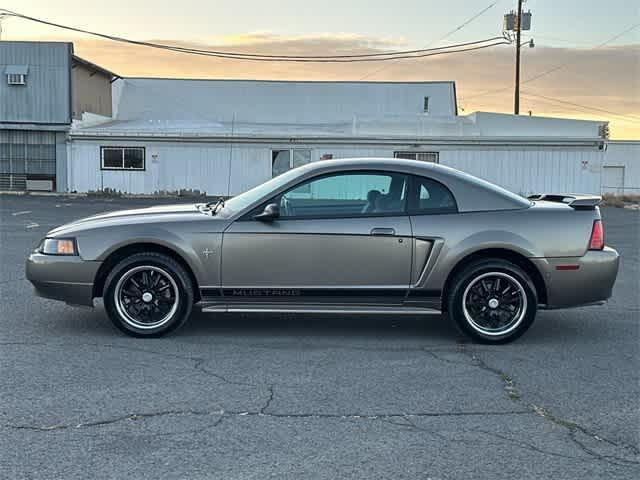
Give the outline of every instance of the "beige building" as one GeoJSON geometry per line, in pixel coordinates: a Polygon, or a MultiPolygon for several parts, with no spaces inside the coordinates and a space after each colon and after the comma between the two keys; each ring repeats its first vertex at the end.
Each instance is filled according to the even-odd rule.
{"type": "Polygon", "coordinates": [[[72,119],[82,119],[82,114],[88,112],[107,117],[112,117],[112,94],[111,83],[115,80],[120,77],[114,73],[77,56],[74,55],[72,61],[72,88],[73,92],[72,119]]]}

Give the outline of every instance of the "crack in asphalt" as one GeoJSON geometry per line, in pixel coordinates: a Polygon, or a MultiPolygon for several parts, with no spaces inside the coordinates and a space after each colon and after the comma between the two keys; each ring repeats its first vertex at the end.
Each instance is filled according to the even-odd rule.
{"type": "MultiPolygon", "coordinates": [[[[597,441],[606,443],[616,448],[628,451],[634,456],[640,455],[640,449],[630,444],[625,444],[613,441],[595,433],[589,429],[572,421],[566,420],[551,414],[548,409],[534,404],[525,402],[530,412],[568,430],[568,438],[581,450],[590,456],[599,460],[618,466],[640,465],[640,461],[635,460],[631,460],[613,455],[604,455],[587,446],[577,439],[577,434],[581,433],[588,437],[597,441]]],[[[517,389],[514,381],[510,375],[501,369],[488,365],[484,360],[480,358],[477,352],[470,351],[466,348],[466,344],[460,344],[460,352],[470,357],[473,365],[500,378],[504,385],[504,389],[508,397],[515,402],[523,402],[521,394],[517,389]]]]}
{"type": "Polygon", "coordinates": [[[511,445],[516,445],[526,450],[530,450],[542,454],[561,458],[579,460],[585,459],[583,457],[579,457],[563,454],[548,450],[542,449],[531,443],[518,439],[497,433],[478,429],[474,429],[473,432],[496,438],[507,442],[511,445]]]}
{"type": "MultiPolygon", "coordinates": [[[[476,433],[497,438],[515,446],[542,454],[566,459],[581,460],[585,458],[566,455],[551,451],[542,449],[528,442],[523,441],[493,432],[478,429],[474,429],[464,433],[471,434],[476,433]]],[[[402,417],[407,423],[401,423],[384,420],[387,423],[426,433],[446,442],[452,442],[477,446],[476,440],[470,440],[459,438],[455,438],[428,429],[418,425],[409,418],[402,417]]]]}
{"type": "Polygon", "coordinates": [[[270,396],[264,406],[258,410],[249,410],[245,411],[231,410],[171,410],[147,413],[136,413],[103,420],[73,424],[57,424],[46,426],[23,425],[7,423],[3,425],[3,428],[19,430],[26,430],[38,432],[51,432],[61,430],[106,426],[129,420],[134,421],[166,416],[213,416],[218,415],[222,417],[258,417],[298,419],[353,419],[376,420],[399,418],[407,419],[412,418],[442,417],[479,416],[503,416],[531,414],[530,410],[519,410],[495,412],[491,411],[443,412],[428,412],[400,413],[396,412],[371,414],[361,413],[342,414],[338,413],[268,413],[264,412],[273,398],[270,396]]]}
{"type": "Polygon", "coordinates": [[[269,394],[269,396],[266,401],[262,408],[260,409],[259,413],[263,415],[267,415],[266,410],[271,404],[274,399],[275,391],[274,393],[274,388],[275,388],[274,384],[272,384],[268,386],[269,394]]]}
{"type": "Polygon", "coordinates": [[[222,375],[205,368],[203,365],[212,359],[195,356],[182,355],[169,352],[163,352],[131,346],[110,344],[90,343],[68,343],[54,344],[43,342],[0,342],[0,346],[39,346],[60,347],[64,348],[71,347],[85,347],[115,349],[148,354],[156,355],[169,358],[173,358],[194,363],[193,368],[207,375],[215,378],[227,384],[254,387],[269,387],[269,384],[264,384],[245,382],[230,379],[222,375]]]}
{"type": "Polygon", "coordinates": [[[199,359],[190,359],[195,362],[193,368],[211,377],[213,377],[227,384],[233,385],[255,387],[266,387],[271,390],[271,385],[267,384],[261,384],[245,382],[235,381],[237,380],[231,380],[224,376],[220,374],[214,372],[204,367],[204,364],[210,360],[201,358],[199,359]]]}
{"type": "Polygon", "coordinates": [[[536,405],[531,404],[536,414],[555,424],[567,429],[569,432],[569,438],[582,450],[586,453],[604,460],[610,460],[613,462],[620,462],[624,464],[640,465],[640,461],[637,461],[610,455],[603,455],[588,447],[581,441],[577,438],[579,433],[597,441],[606,443],[613,447],[620,449],[629,451],[631,454],[636,456],[640,454],[640,449],[633,445],[613,441],[595,433],[585,427],[574,422],[557,417],[544,408],[536,405]]]}

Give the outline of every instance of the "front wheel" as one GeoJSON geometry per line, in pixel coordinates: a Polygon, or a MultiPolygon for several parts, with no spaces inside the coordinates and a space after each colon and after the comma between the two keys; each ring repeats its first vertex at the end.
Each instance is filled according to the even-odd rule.
{"type": "Polygon", "coordinates": [[[192,283],[188,274],[180,264],[168,256],[153,252],[134,254],[118,263],[110,272],[105,282],[104,299],[105,308],[112,322],[123,332],[135,337],[157,337],[173,331],[182,325],[189,317],[194,300],[192,283]]]}
{"type": "Polygon", "coordinates": [[[496,259],[489,259],[475,262],[467,266],[454,278],[447,301],[447,308],[449,316],[463,332],[475,340],[484,343],[507,343],[521,336],[531,325],[535,319],[537,308],[537,296],[535,288],[529,276],[520,267],[507,261],[496,259]]]}

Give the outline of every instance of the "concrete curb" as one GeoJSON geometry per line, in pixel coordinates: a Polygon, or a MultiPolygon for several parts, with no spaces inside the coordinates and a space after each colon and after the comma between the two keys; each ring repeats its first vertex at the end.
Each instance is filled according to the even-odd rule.
{"type": "MultiPolygon", "coordinates": [[[[10,191],[0,190],[0,196],[22,196],[45,197],[81,198],[113,200],[118,199],[156,199],[160,200],[165,199],[179,199],[184,200],[189,199],[193,199],[194,203],[210,201],[220,197],[216,196],[211,197],[205,196],[175,195],[162,195],[140,194],[124,194],[116,195],[85,193],[51,192],[23,191],[10,191]]],[[[231,197],[225,197],[226,200],[231,197]]]]}
{"type": "Polygon", "coordinates": [[[0,190],[0,195],[15,196],[31,196],[54,197],[82,198],[87,197],[87,193],[77,193],[55,192],[48,192],[26,191],[10,191],[0,190]]]}

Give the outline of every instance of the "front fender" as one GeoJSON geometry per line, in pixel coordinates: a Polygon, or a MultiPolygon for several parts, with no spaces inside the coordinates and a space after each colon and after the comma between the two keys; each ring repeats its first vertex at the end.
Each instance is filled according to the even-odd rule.
{"type": "MultiPolygon", "coordinates": [[[[104,262],[111,254],[124,247],[137,244],[154,244],[171,250],[181,257],[188,265],[194,274],[199,285],[216,284],[218,278],[217,269],[210,270],[203,267],[202,259],[194,247],[194,237],[187,232],[177,233],[159,226],[152,226],[147,224],[136,228],[130,225],[125,228],[112,227],[107,229],[98,229],[86,232],[78,233],[76,237],[80,256],[86,260],[104,262]]],[[[211,233],[212,237],[220,237],[220,234],[211,233]]],[[[205,243],[216,243],[214,238],[210,241],[205,243]]]]}

